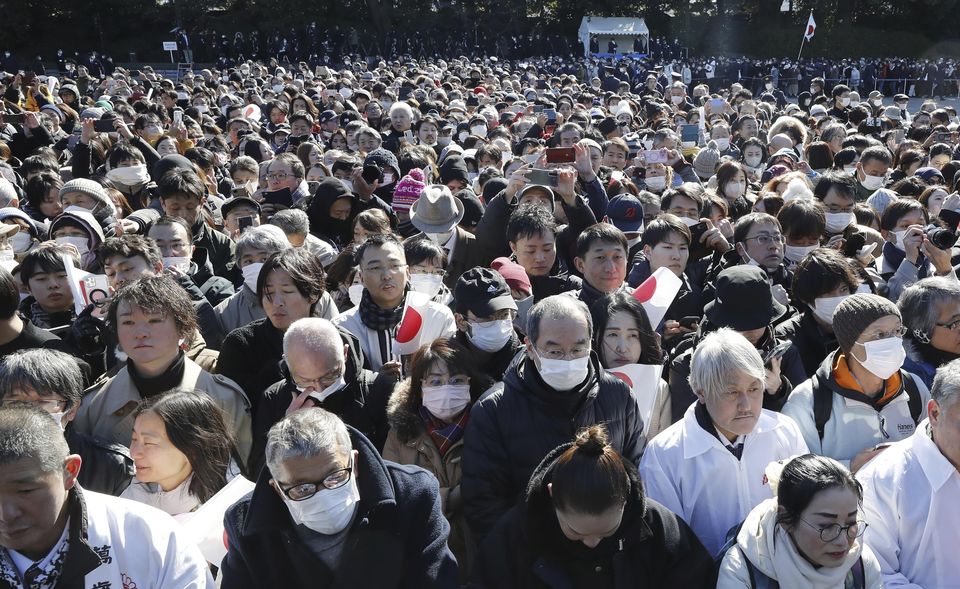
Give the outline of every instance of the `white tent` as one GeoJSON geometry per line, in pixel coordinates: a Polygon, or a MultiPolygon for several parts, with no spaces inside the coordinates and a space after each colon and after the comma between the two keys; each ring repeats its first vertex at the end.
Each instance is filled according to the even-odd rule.
{"type": "Polygon", "coordinates": [[[590,39],[592,35],[599,40],[601,52],[606,51],[608,41],[612,39],[618,41],[618,53],[633,53],[633,39],[640,37],[646,53],[649,40],[649,30],[643,18],[613,17],[584,16],[579,29],[578,34],[584,48],[584,55],[589,56],[590,39]]]}

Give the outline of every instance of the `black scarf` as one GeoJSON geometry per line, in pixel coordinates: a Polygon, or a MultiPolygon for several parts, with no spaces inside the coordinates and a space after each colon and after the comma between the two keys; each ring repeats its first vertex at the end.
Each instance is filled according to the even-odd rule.
{"type": "Polygon", "coordinates": [[[174,361],[163,373],[156,377],[148,377],[140,375],[133,362],[128,362],[127,367],[132,381],[142,398],[149,398],[177,388],[182,381],[185,368],[185,355],[181,350],[174,361]]]}
{"type": "Polygon", "coordinates": [[[395,309],[385,310],[378,306],[372,299],[367,289],[363,289],[361,301],[358,309],[362,323],[371,330],[378,331],[390,331],[397,327],[401,321],[405,305],[405,298],[395,309]]]}

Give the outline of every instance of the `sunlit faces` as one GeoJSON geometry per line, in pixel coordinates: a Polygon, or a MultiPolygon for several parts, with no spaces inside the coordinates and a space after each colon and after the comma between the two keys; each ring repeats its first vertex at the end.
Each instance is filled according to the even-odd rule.
{"type": "Polygon", "coordinates": [[[312,307],[320,298],[307,298],[299,289],[287,271],[278,268],[270,271],[264,280],[261,299],[261,304],[270,322],[280,331],[284,331],[295,321],[310,316],[312,307]]]}
{"type": "Polygon", "coordinates": [[[682,235],[672,231],[661,241],[654,246],[645,245],[643,249],[646,258],[650,264],[652,272],[662,267],[666,267],[679,277],[683,274],[689,258],[689,241],[682,235]]]}
{"type": "Polygon", "coordinates": [[[613,313],[609,318],[606,326],[601,336],[601,348],[600,353],[604,366],[611,369],[625,365],[637,363],[642,352],[642,345],[640,337],[640,328],[635,318],[630,312],[620,310],[613,313]]]}
{"type": "Polygon", "coordinates": [[[142,483],[157,483],[163,491],[169,492],[179,486],[193,471],[187,456],[177,448],[169,438],[163,420],[155,413],[147,410],[136,418],[131,439],[130,452],[135,464],[137,480],[142,483]]]}
{"type": "Polygon", "coordinates": [[[763,381],[737,368],[733,368],[724,389],[717,395],[706,395],[698,391],[696,393],[700,402],[704,402],[714,424],[728,440],[733,441],[737,436],[746,435],[752,432],[761,414],[764,391],[763,381]]]}
{"type": "Polygon", "coordinates": [[[529,276],[548,276],[556,260],[556,239],[554,234],[550,232],[545,232],[540,234],[518,237],[515,242],[510,242],[510,246],[517,259],[517,263],[521,265],[529,276]]]}

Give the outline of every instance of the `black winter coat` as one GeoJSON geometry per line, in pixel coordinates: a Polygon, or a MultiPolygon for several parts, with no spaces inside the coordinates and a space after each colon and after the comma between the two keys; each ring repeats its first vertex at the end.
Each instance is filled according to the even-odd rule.
{"type": "Polygon", "coordinates": [[[636,469],[627,469],[632,487],[621,523],[615,534],[603,540],[591,550],[579,542],[566,539],[559,526],[547,486],[551,479],[556,458],[571,445],[565,443],[548,456],[533,474],[523,502],[509,511],[483,543],[471,580],[470,588],[523,589],[570,589],[587,586],[591,589],[706,588],[715,586],[714,561],[685,521],[660,504],[645,497],[636,469]]]}
{"type": "Polygon", "coordinates": [[[67,427],[64,435],[71,453],[79,455],[82,460],[82,467],[77,480],[84,489],[118,497],[129,485],[135,473],[134,463],[126,446],[102,440],[76,431],[71,427],[67,427]]]}
{"type": "Polygon", "coordinates": [[[813,376],[825,358],[832,352],[838,348],[836,337],[832,334],[824,332],[815,319],[812,312],[808,310],[776,326],[775,331],[778,340],[790,340],[798,350],[806,378],[813,376]]]}
{"type": "Polygon", "coordinates": [[[611,445],[627,460],[638,466],[645,443],[642,421],[635,398],[623,381],[604,372],[595,353],[591,357],[591,375],[585,385],[585,396],[571,416],[556,404],[547,403],[544,399],[561,395],[543,383],[534,365],[523,355],[510,367],[504,378],[504,388],[477,402],[471,412],[470,421],[466,429],[461,488],[468,522],[478,539],[485,536],[501,516],[519,500],[532,473],[545,456],[558,446],[571,440],[580,429],[599,423],[606,424],[611,445]]]}
{"type": "Polygon", "coordinates": [[[224,519],[228,550],[221,567],[223,589],[320,589],[330,587],[349,589],[370,588],[400,588],[417,589],[457,587],[458,564],[447,546],[449,525],[441,510],[438,482],[430,473],[419,467],[398,465],[381,459],[373,444],[348,425],[353,447],[358,453],[355,470],[360,500],[337,571],[332,571],[299,539],[286,505],[269,484],[269,470],[262,471],[253,491],[227,510],[224,519]]]}

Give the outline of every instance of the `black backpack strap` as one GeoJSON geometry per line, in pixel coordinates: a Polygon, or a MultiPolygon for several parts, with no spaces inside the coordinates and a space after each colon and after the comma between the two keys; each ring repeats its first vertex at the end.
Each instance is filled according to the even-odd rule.
{"type": "Polygon", "coordinates": [[[813,397],[813,408],[815,425],[820,441],[824,439],[825,426],[832,414],[833,392],[829,387],[821,386],[820,379],[815,375],[811,377],[811,382],[813,397]]]}
{"type": "Polygon", "coordinates": [[[916,381],[913,375],[901,370],[901,378],[905,392],[908,396],[908,406],[911,417],[914,423],[918,424],[921,418],[923,408],[923,404],[916,381]]]}
{"type": "Polygon", "coordinates": [[[862,555],[855,563],[848,573],[845,583],[845,589],[865,589],[865,572],[862,555]]]}

